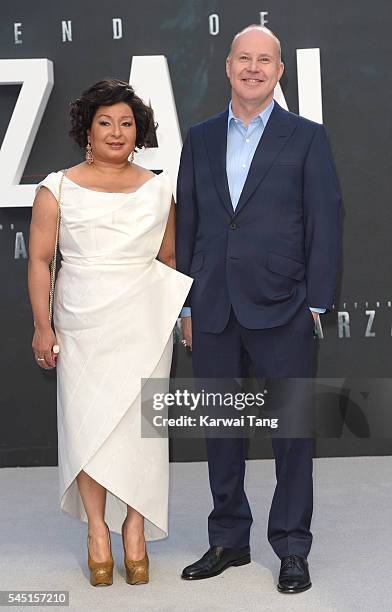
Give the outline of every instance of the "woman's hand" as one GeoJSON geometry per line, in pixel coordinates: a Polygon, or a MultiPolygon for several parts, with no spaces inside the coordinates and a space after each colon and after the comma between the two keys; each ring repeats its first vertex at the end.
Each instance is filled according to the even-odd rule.
{"type": "Polygon", "coordinates": [[[33,352],[37,363],[42,369],[52,369],[56,367],[57,354],[53,353],[53,346],[57,344],[56,337],[51,327],[49,325],[43,329],[39,328],[36,328],[33,338],[32,345],[33,352]]]}

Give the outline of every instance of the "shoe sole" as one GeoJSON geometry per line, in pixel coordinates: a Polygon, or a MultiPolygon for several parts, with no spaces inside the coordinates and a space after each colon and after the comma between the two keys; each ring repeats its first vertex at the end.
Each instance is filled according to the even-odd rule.
{"type": "Polygon", "coordinates": [[[90,579],[90,585],[94,587],[103,587],[110,586],[113,584],[113,580],[111,581],[93,582],[90,579]]]}
{"type": "Polygon", "coordinates": [[[251,561],[250,554],[248,554],[243,557],[227,563],[224,567],[217,571],[206,576],[187,576],[181,575],[181,578],[185,580],[200,580],[210,578],[219,575],[229,567],[233,567],[242,566],[250,563],[251,561]]]}
{"type": "Polygon", "coordinates": [[[305,591],[310,589],[312,587],[312,583],[310,583],[310,584],[300,588],[292,589],[280,588],[278,584],[277,587],[277,589],[280,593],[285,594],[296,594],[301,593],[305,591]]]}

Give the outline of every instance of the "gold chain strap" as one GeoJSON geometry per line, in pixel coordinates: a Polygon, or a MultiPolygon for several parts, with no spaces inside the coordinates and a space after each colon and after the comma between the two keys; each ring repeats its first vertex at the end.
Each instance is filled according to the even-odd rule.
{"type": "Polygon", "coordinates": [[[59,231],[61,215],[61,208],[60,210],[62,188],[63,180],[65,175],[65,171],[63,171],[62,174],[59,187],[59,194],[57,202],[57,211],[56,234],[54,252],[52,260],[50,264],[50,283],[49,306],[49,322],[52,323],[54,297],[55,279],[56,271],[57,255],[59,236],[59,231]]]}

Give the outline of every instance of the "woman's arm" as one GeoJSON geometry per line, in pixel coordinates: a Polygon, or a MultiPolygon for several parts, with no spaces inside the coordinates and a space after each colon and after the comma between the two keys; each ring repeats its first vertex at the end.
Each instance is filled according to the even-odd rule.
{"type": "Polygon", "coordinates": [[[164,235],[160,249],[157,256],[157,259],[166,265],[175,269],[176,268],[175,245],[175,206],[173,198],[172,200],[167,223],[164,235]]]}
{"type": "MultiPolygon", "coordinates": [[[[158,256],[159,260],[172,268],[176,269],[175,240],[175,204],[173,198],[172,201],[167,224],[164,236],[158,256]]],[[[182,333],[187,347],[192,348],[192,339],[191,316],[186,317],[181,319],[182,325],[182,333]]]]}
{"type": "Polygon", "coordinates": [[[32,344],[33,351],[36,357],[44,358],[45,361],[39,361],[38,364],[45,369],[50,369],[56,366],[56,357],[52,351],[52,347],[57,342],[49,321],[49,310],[48,303],[50,287],[50,276],[49,265],[53,255],[56,236],[57,212],[57,201],[51,192],[46,188],[40,188],[34,200],[30,230],[29,245],[28,284],[29,293],[33,314],[35,331],[32,344]]]}

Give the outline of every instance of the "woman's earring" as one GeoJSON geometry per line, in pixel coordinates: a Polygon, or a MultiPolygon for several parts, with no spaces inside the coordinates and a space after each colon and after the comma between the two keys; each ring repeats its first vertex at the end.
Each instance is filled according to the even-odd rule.
{"type": "Polygon", "coordinates": [[[130,163],[133,163],[134,159],[134,152],[133,150],[130,156],[130,163]]]}
{"type": "Polygon", "coordinates": [[[93,156],[92,149],[90,141],[88,141],[86,148],[86,153],[85,158],[87,163],[90,165],[94,162],[94,158],[93,156]]]}

